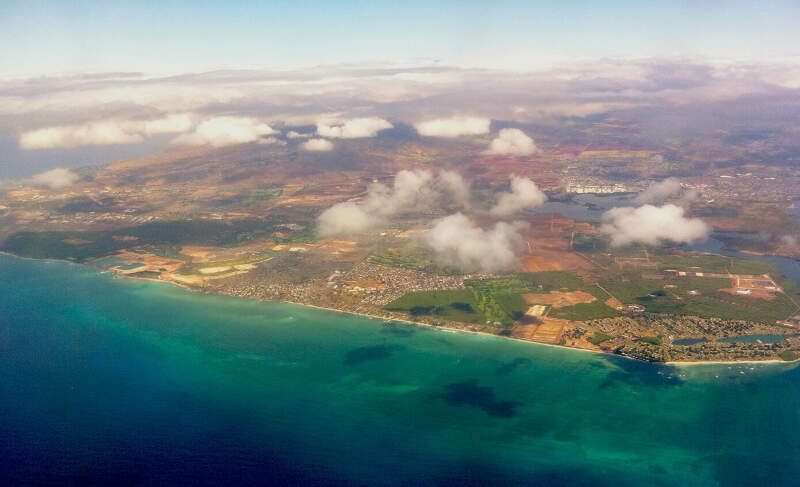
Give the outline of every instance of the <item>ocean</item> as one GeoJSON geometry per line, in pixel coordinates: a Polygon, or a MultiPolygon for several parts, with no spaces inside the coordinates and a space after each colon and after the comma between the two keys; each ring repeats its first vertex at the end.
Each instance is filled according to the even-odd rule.
{"type": "Polygon", "coordinates": [[[797,485],[800,472],[800,371],[795,363],[671,366],[646,364],[604,355],[489,337],[447,332],[280,303],[267,303],[188,291],[168,284],[122,278],[89,267],[56,262],[31,261],[0,255],[0,478],[2,485],[351,485],[362,486],[427,485],[493,485],[680,486],[797,485]]]}

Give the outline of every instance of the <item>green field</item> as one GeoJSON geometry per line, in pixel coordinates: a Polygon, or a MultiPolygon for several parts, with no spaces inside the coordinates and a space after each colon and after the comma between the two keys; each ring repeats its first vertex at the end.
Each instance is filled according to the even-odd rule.
{"type": "Polygon", "coordinates": [[[532,273],[520,273],[511,278],[478,280],[468,280],[464,283],[482,292],[493,295],[497,299],[511,300],[510,295],[515,298],[514,305],[506,307],[514,319],[519,319],[524,313],[528,306],[520,295],[524,293],[545,293],[561,290],[570,291],[581,290],[595,297],[596,301],[589,303],[581,303],[571,306],[556,309],[552,308],[548,316],[576,321],[581,321],[598,318],[618,316],[619,313],[603,303],[609,297],[594,284],[585,281],[573,273],[562,271],[548,271],[532,273]]]}
{"type": "Polygon", "coordinates": [[[437,317],[450,320],[471,323],[482,323],[486,321],[483,315],[479,310],[471,290],[453,290],[425,291],[408,293],[385,306],[388,311],[406,312],[412,316],[437,317]]]}
{"type": "Polygon", "coordinates": [[[614,337],[599,331],[595,331],[592,337],[588,338],[588,341],[595,345],[599,345],[599,344],[609,340],[614,337]]]}
{"type": "Polygon", "coordinates": [[[455,275],[463,273],[460,269],[449,266],[443,266],[433,261],[430,256],[423,252],[414,250],[406,251],[400,251],[393,249],[385,249],[374,252],[368,256],[367,261],[371,263],[385,266],[417,270],[442,275],[455,275]]]}
{"type": "MultiPolygon", "coordinates": [[[[656,268],[638,268],[613,264],[601,274],[598,284],[585,281],[573,273],[562,271],[520,273],[504,278],[464,281],[472,290],[471,300],[463,299],[472,306],[472,312],[467,316],[447,310],[448,298],[435,310],[450,319],[477,323],[486,321],[497,322],[507,325],[521,318],[528,306],[521,295],[527,293],[547,293],[553,291],[583,291],[595,297],[596,301],[560,308],[551,308],[547,316],[575,321],[580,321],[617,316],[621,313],[603,303],[610,297],[600,286],[626,305],[639,304],[652,313],[696,316],[708,318],[737,319],[771,323],[786,318],[796,308],[788,296],[780,293],[771,301],[726,293],[719,290],[730,287],[730,281],[725,278],[683,277],[668,279],[644,279],[642,275],[659,274],[659,270],[670,269],[715,273],[733,272],[747,274],[770,274],[791,295],[797,295],[797,287],[793,281],[781,277],[777,269],[768,262],[730,258],[722,256],[699,254],[674,255],[670,254],[658,254],[650,258],[658,263],[656,268]]],[[[389,305],[409,311],[410,305],[398,306],[398,301],[389,305]]]]}
{"type": "Polygon", "coordinates": [[[474,289],[449,290],[414,292],[407,294],[385,306],[387,310],[407,313],[413,317],[439,317],[443,319],[470,323],[483,324],[485,331],[500,333],[507,331],[509,326],[523,315],[528,306],[519,294],[505,293],[490,294],[474,289]]]}
{"type": "Polygon", "coordinates": [[[594,319],[615,317],[619,316],[619,312],[605,304],[603,300],[599,300],[589,303],[580,303],[570,306],[551,310],[548,316],[555,318],[565,319],[573,321],[584,321],[594,319]]]}
{"type": "Polygon", "coordinates": [[[527,293],[545,293],[555,290],[583,290],[595,296],[597,301],[552,310],[549,316],[579,321],[597,318],[617,316],[618,312],[602,302],[609,297],[594,284],[586,282],[574,274],[562,271],[533,273],[520,273],[507,278],[474,280],[466,280],[465,284],[471,288],[465,291],[437,291],[409,293],[385,307],[389,310],[406,312],[410,314],[439,316],[449,319],[474,323],[499,322],[506,328],[522,317],[529,306],[520,294],[527,293]],[[471,312],[465,314],[458,303],[455,310],[451,309],[454,302],[459,303],[468,303],[471,307],[471,312]],[[465,293],[469,293],[470,300],[465,293]]]}

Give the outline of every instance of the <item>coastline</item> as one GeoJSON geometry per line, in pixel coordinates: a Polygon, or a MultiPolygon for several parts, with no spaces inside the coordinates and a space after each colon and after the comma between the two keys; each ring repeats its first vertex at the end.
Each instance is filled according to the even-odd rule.
{"type": "Polygon", "coordinates": [[[450,333],[459,333],[475,335],[515,341],[530,344],[553,347],[563,349],[607,355],[639,361],[632,358],[613,354],[600,350],[594,350],[539,342],[512,337],[498,335],[484,332],[468,330],[444,326],[437,326],[422,322],[417,322],[405,319],[390,317],[390,318],[364,313],[354,312],[316,305],[300,303],[291,301],[282,300],[280,301],[265,301],[268,302],[278,302],[308,307],[329,311],[341,313],[389,322],[397,322],[450,333]]]}
{"type": "Polygon", "coordinates": [[[800,359],[796,359],[791,361],[787,361],[774,359],[769,359],[767,360],[753,360],[731,361],[678,361],[662,362],[666,365],[686,366],[701,365],[706,365],[710,364],[715,365],[724,365],[747,364],[765,364],[769,363],[774,364],[791,364],[799,362],[800,359]]]}
{"type": "Polygon", "coordinates": [[[790,364],[800,362],[800,358],[790,361],[785,361],[776,359],[758,360],[723,361],[684,361],[650,362],[601,350],[595,350],[541,342],[506,336],[445,326],[437,326],[422,322],[418,322],[402,318],[380,316],[366,313],[343,310],[317,305],[285,300],[264,300],[253,298],[214,293],[169,280],[141,277],[135,277],[119,273],[88,263],[79,263],[62,259],[43,259],[20,256],[6,252],[0,250],[0,255],[4,255],[14,258],[25,260],[45,262],[56,262],[88,267],[105,271],[112,272],[116,278],[124,278],[170,284],[192,292],[200,292],[205,294],[234,297],[264,302],[284,303],[351,315],[387,322],[396,322],[436,330],[453,333],[461,333],[509,340],[548,347],[606,355],[648,364],[676,366],[748,364],[790,364]]]}

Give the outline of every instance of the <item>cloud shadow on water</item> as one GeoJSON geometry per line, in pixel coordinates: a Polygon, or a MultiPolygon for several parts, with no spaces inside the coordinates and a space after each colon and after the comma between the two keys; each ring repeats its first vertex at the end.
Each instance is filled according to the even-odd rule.
{"type": "Polygon", "coordinates": [[[458,407],[465,406],[470,406],[480,408],[489,415],[493,417],[504,418],[511,418],[518,414],[516,409],[525,403],[514,401],[499,401],[495,399],[494,389],[489,387],[479,386],[474,379],[462,382],[448,384],[444,393],[433,396],[443,400],[449,405],[458,407]]]}

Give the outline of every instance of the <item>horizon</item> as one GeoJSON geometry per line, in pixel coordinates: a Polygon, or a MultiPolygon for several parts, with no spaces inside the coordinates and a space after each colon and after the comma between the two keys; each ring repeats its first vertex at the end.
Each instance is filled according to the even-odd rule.
{"type": "Polygon", "coordinates": [[[0,77],[31,77],[64,73],[138,71],[162,75],[228,69],[288,69],[320,65],[397,61],[426,59],[464,68],[486,68],[529,71],[585,59],[674,58],[752,60],[800,57],[800,37],[792,22],[800,15],[800,6],[795,2],[674,2],[648,5],[631,1],[598,2],[510,2],[489,6],[476,2],[306,2],[273,2],[256,6],[247,2],[163,2],[149,7],[136,2],[115,2],[112,7],[96,1],[71,2],[55,1],[36,3],[13,1],[2,6],[0,42],[15,49],[6,53],[0,77]]]}
{"type": "Polygon", "coordinates": [[[739,1],[644,5],[639,2],[511,2],[489,6],[474,2],[340,2],[275,2],[258,6],[243,2],[164,2],[155,7],[134,2],[11,2],[0,7],[0,42],[7,46],[0,69],[0,180],[24,178],[57,167],[78,167],[155,154],[184,139],[204,121],[220,116],[255,119],[254,124],[313,125],[327,118],[375,117],[409,125],[428,119],[462,116],[489,118],[501,124],[555,123],[574,117],[628,117],[632,111],[647,107],[681,111],[692,103],[763,102],[794,109],[800,84],[800,37],[792,22],[800,13],[797,2],[773,2],[768,5],[739,1]],[[26,143],[35,132],[46,129],[61,133],[50,142],[26,143]]]}

